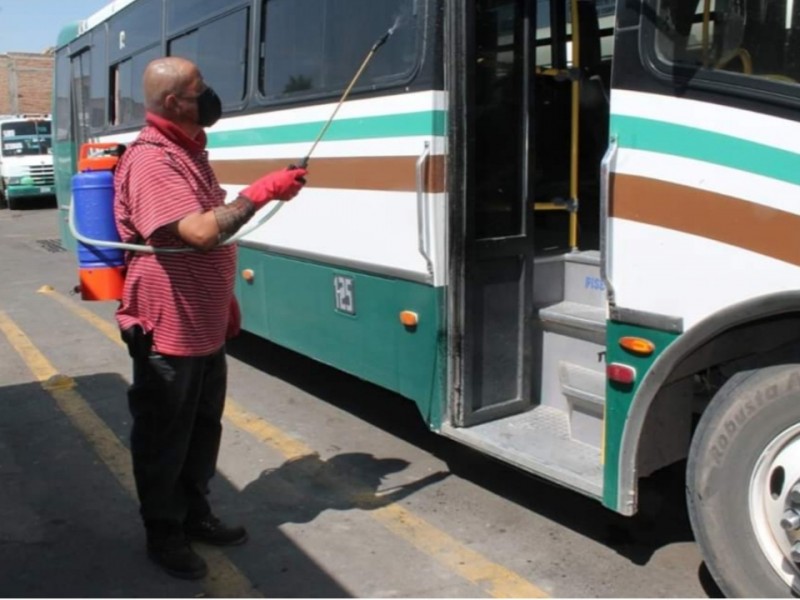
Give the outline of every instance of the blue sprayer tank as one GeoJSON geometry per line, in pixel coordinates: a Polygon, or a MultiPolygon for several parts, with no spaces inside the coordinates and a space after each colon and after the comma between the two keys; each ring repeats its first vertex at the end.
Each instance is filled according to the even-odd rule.
{"type": "MultiPolygon", "coordinates": [[[[84,144],[81,148],[78,173],[72,177],[72,207],[75,228],[82,237],[103,242],[120,242],[114,219],[114,178],[113,171],[119,156],[109,153],[120,148],[115,144],[84,144]]],[[[78,257],[81,295],[83,300],[121,300],[124,281],[125,258],[123,250],[91,245],[78,242],[78,257]]]]}

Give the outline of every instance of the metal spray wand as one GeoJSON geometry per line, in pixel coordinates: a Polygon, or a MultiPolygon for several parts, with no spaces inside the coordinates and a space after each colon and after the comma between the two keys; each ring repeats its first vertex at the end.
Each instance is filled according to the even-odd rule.
{"type": "Polygon", "coordinates": [[[299,167],[306,168],[311,155],[329,128],[341,107],[349,95],[358,80],[379,48],[385,44],[388,39],[396,30],[399,26],[400,22],[400,17],[398,17],[393,24],[373,45],[363,61],[357,72],[348,85],[330,117],[320,131],[307,154],[299,163],[299,167]]]}

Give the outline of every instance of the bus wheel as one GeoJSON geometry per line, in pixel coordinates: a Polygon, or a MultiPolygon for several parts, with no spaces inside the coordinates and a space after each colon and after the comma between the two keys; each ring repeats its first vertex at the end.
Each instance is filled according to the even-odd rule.
{"type": "Polygon", "coordinates": [[[687,470],[687,501],[692,526],[707,566],[724,593],[730,597],[778,597],[791,596],[800,592],[800,420],[800,364],[770,367],[736,374],[716,394],[700,421],[691,446],[687,470]]]}

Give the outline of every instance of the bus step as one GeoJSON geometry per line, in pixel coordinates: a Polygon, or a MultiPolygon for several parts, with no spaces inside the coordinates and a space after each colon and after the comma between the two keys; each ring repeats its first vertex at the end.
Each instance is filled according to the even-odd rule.
{"type": "Polygon", "coordinates": [[[606,323],[605,308],[566,301],[539,310],[539,326],[542,332],[540,365],[541,371],[538,394],[538,403],[563,411],[568,417],[571,437],[577,442],[584,443],[599,449],[602,439],[605,392],[605,337],[606,323]]]}
{"type": "Polygon", "coordinates": [[[455,427],[446,423],[442,426],[441,433],[466,445],[539,476],[580,492],[591,497],[601,498],[603,470],[600,450],[572,439],[570,435],[568,417],[564,411],[545,406],[536,406],[526,412],[468,427],[455,427]]]}
{"type": "Polygon", "coordinates": [[[562,299],[586,305],[603,308],[606,304],[606,294],[605,285],[600,274],[600,254],[596,251],[583,251],[564,255],[564,290],[562,299]]]}
{"type": "Polygon", "coordinates": [[[559,361],[559,378],[561,386],[561,392],[566,399],[569,407],[569,416],[570,434],[573,439],[600,448],[602,441],[602,432],[604,415],[606,378],[604,372],[584,367],[567,361],[559,361]]]}
{"type": "Polygon", "coordinates": [[[570,301],[564,301],[539,310],[539,318],[544,330],[599,344],[605,344],[606,317],[606,308],[570,301]]]}

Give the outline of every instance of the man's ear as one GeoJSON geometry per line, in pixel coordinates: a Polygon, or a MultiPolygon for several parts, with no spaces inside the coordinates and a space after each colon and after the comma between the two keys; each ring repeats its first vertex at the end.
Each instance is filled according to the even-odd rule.
{"type": "Polygon", "coordinates": [[[175,94],[168,94],[164,100],[163,105],[167,112],[174,115],[179,115],[181,111],[180,102],[175,94]]]}

